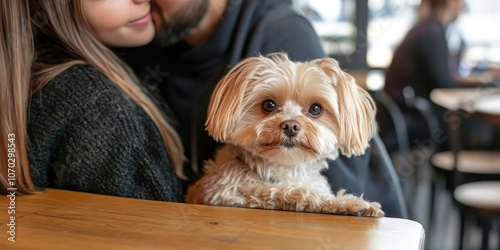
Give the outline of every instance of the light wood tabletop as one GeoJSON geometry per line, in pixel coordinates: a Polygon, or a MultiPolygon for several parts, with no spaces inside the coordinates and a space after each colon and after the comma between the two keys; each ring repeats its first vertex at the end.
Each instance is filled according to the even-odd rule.
{"type": "Polygon", "coordinates": [[[454,194],[455,199],[462,204],[480,209],[497,213],[497,217],[500,212],[500,198],[498,198],[498,194],[500,191],[500,181],[476,181],[465,184],[460,185],[455,189],[454,194]]]}
{"type": "MultiPolygon", "coordinates": [[[[460,172],[472,174],[500,174],[500,153],[496,151],[478,150],[465,150],[458,153],[458,158],[457,167],[460,172]]],[[[452,171],[455,167],[455,163],[454,152],[450,151],[446,151],[435,154],[431,159],[432,164],[448,171],[452,171]]]]}
{"type": "Polygon", "coordinates": [[[494,114],[496,113],[500,114],[500,106],[498,106],[500,99],[500,87],[495,87],[493,88],[438,88],[431,91],[430,97],[433,102],[447,109],[452,110],[456,110],[460,108],[464,108],[464,105],[474,104],[471,108],[474,108],[474,110],[487,112],[494,114]]]}
{"type": "Polygon", "coordinates": [[[0,249],[357,249],[423,249],[424,229],[419,223],[410,220],[391,218],[373,218],[254,209],[208,206],[132,199],[52,189],[48,190],[41,194],[22,196],[1,196],[0,203],[4,209],[0,210],[0,223],[5,226],[0,241],[0,249]],[[12,234],[11,229],[15,232],[15,242],[8,241],[12,234]],[[13,205],[15,214],[8,214],[8,207],[13,205]],[[16,222],[14,227],[9,226],[12,222],[16,222]]]}
{"type": "Polygon", "coordinates": [[[465,86],[474,86],[487,85],[493,83],[494,79],[492,74],[488,72],[483,72],[481,73],[474,73],[466,77],[460,76],[456,76],[454,77],[456,81],[464,85],[465,86]]]}
{"type": "Polygon", "coordinates": [[[480,87],[476,88],[441,88],[435,89],[431,92],[430,97],[433,103],[452,111],[456,111],[460,109],[464,110],[482,119],[495,123],[500,124],[500,87],[480,87]]]}

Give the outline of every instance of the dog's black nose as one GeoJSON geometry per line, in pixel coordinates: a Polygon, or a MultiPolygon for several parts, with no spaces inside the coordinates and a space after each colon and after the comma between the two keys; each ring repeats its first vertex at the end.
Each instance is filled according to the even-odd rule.
{"type": "Polygon", "coordinates": [[[297,121],[293,120],[286,120],[280,124],[280,126],[284,133],[289,137],[293,137],[297,135],[300,130],[300,125],[297,121]]]}

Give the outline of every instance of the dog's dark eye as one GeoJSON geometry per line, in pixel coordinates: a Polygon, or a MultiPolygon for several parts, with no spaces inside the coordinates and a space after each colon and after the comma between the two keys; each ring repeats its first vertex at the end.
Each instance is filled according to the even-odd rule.
{"type": "Polygon", "coordinates": [[[322,107],[318,104],[312,104],[309,108],[309,110],[308,111],[311,116],[316,117],[320,116],[322,112],[322,107]]]}
{"type": "Polygon", "coordinates": [[[265,112],[271,112],[275,110],[276,108],[276,103],[272,100],[268,99],[266,100],[262,103],[262,107],[265,112]]]}

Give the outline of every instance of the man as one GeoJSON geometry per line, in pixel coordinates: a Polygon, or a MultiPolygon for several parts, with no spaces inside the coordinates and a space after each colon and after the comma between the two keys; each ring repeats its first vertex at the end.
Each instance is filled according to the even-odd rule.
{"type": "MultiPolygon", "coordinates": [[[[318,37],[310,23],[302,16],[294,11],[291,1],[283,0],[156,0],[153,4],[152,15],[157,27],[157,40],[148,47],[127,54],[128,62],[142,80],[157,87],[173,112],[178,123],[176,128],[182,138],[191,169],[201,169],[204,161],[212,157],[217,144],[204,129],[207,107],[211,92],[220,78],[230,67],[243,58],[279,51],[286,51],[292,60],[303,61],[325,57],[318,37]]],[[[401,200],[399,186],[392,173],[384,171],[374,174],[367,168],[371,158],[370,150],[363,156],[350,158],[342,157],[331,163],[327,176],[335,192],[341,187],[347,188],[349,192],[358,194],[365,193],[365,198],[379,201],[384,207],[386,214],[398,217],[406,216],[405,208],[397,202],[401,200]],[[378,181],[377,188],[372,188],[370,183],[378,181]]]]}

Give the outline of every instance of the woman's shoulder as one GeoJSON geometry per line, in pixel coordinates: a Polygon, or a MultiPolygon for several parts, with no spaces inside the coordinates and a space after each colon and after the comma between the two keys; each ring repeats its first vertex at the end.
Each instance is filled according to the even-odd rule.
{"type": "Polygon", "coordinates": [[[425,49],[430,45],[429,41],[434,41],[445,36],[440,25],[438,21],[433,18],[427,18],[421,20],[412,27],[408,32],[399,46],[411,51],[417,48],[421,49],[425,49]]]}
{"type": "Polygon", "coordinates": [[[431,16],[422,20],[421,20],[416,24],[412,30],[417,35],[421,37],[435,36],[439,36],[444,35],[444,29],[441,24],[437,18],[431,16]]]}
{"type": "Polygon", "coordinates": [[[75,65],[65,70],[52,79],[44,88],[56,91],[59,90],[63,90],[73,92],[82,92],[80,91],[89,92],[100,92],[103,90],[119,90],[114,83],[102,73],[95,68],[89,65],[81,65],[75,65]]]}
{"type": "Polygon", "coordinates": [[[93,67],[89,65],[75,65],[65,70],[56,76],[32,96],[32,102],[46,106],[52,106],[56,105],[60,107],[73,106],[71,107],[80,106],[95,105],[103,101],[109,102],[127,99],[124,94],[110,79],[93,67]]]}
{"type": "Polygon", "coordinates": [[[137,198],[176,201],[182,200],[180,185],[173,171],[169,166],[168,155],[160,135],[153,122],[142,109],[117,87],[111,80],[91,66],[77,65],[66,70],[53,79],[33,96],[30,102],[27,131],[30,144],[30,163],[38,169],[32,176],[36,185],[72,189],[82,191],[137,198]],[[109,179],[114,181],[102,181],[109,179]]]}
{"type": "Polygon", "coordinates": [[[36,92],[32,96],[29,103],[29,118],[30,122],[48,122],[55,126],[65,126],[73,121],[85,119],[96,119],[95,117],[102,114],[115,114],[115,119],[125,119],[128,123],[131,118],[128,116],[123,117],[118,115],[119,114],[138,112],[137,105],[115,84],[103,74],[93,67],[86,65],[76,65],[65,70],[36,92]]]}

